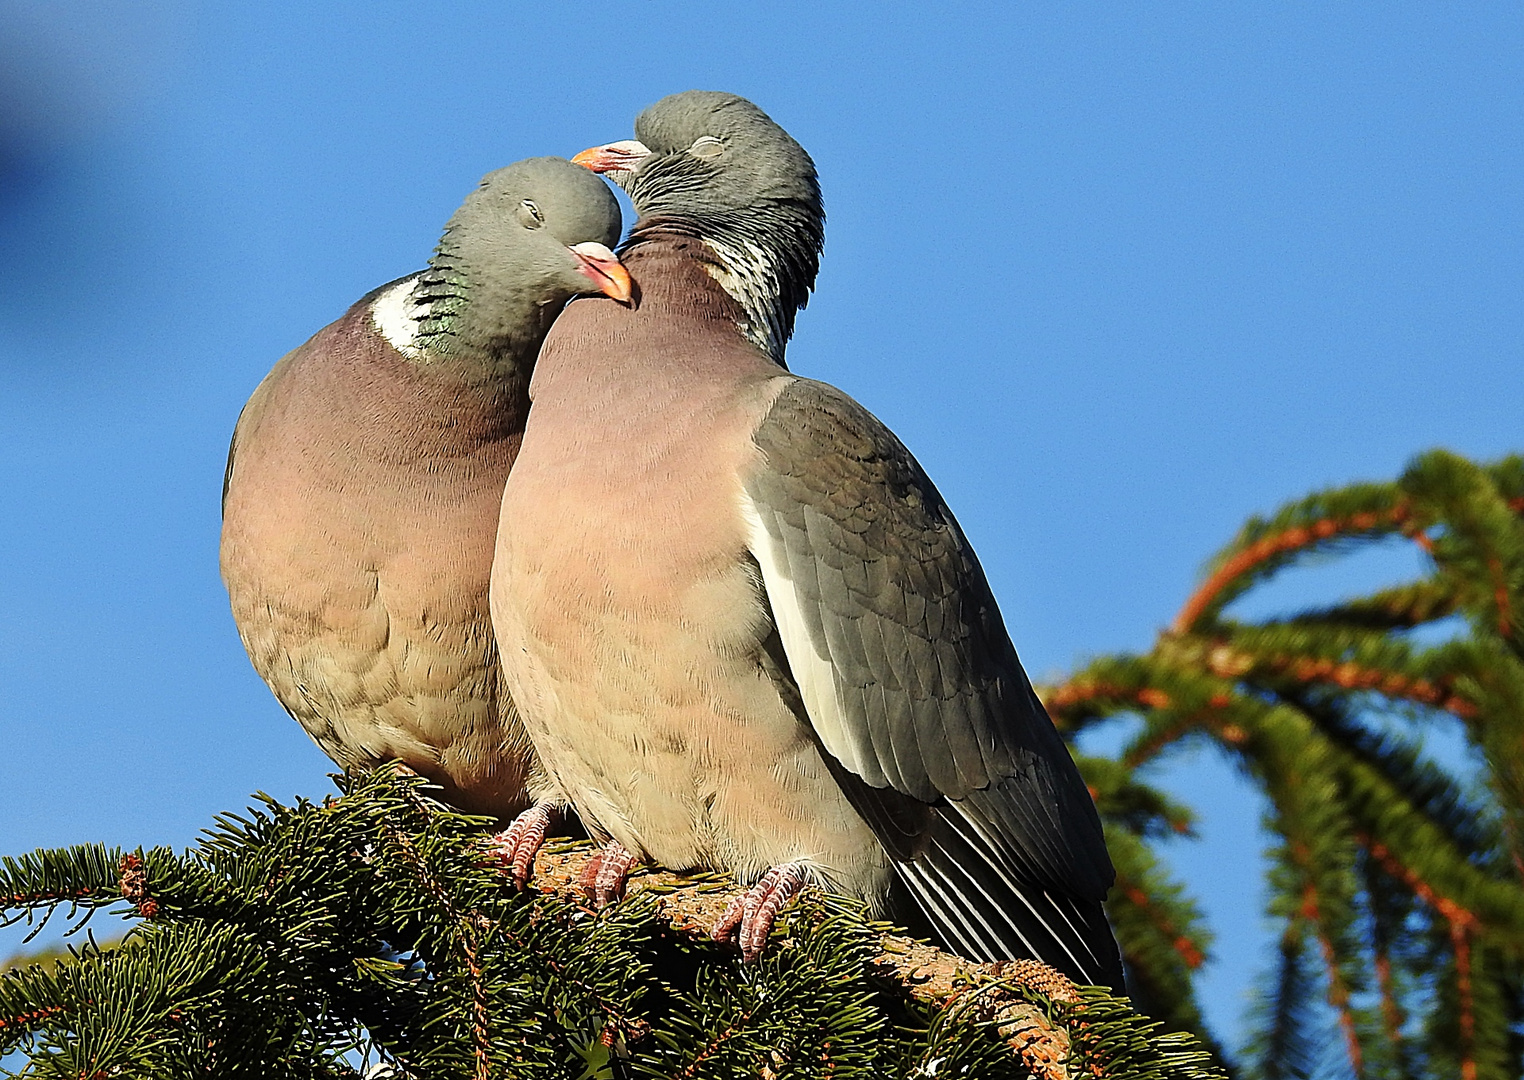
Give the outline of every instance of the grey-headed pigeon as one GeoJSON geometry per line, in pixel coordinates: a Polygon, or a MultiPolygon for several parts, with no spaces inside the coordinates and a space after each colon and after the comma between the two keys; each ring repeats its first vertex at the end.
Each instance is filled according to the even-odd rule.
{"type": "Polygon", "coordinates": [[[633,862],[730,871],[753,887],[714,929],[756,956],[782,903],[810,879],[861,898],[874,910],[908,922],[918,911],[942,943],[975,959],[1037,958],[1083,982],[1122,986],[1121,962],[1101,904],[1114,877],[1096,810],[1068,752],[1026,678],[977,559],[936,488],[898,438],[842,391],[786,372],[782,350],[816,277],[824,219],[814,165],[803,149],[753,104],[729,94],[689,92],[661,100],[636,119],[637,139],[595,148],[574,159],[621,182],[641,216],[620,253],[638,287],[638,306],[575,300],[547,338],[530,388],[534,404],[518,461],[506,488],[492,581],[492,610],[508,680],[550,777],[546,797],[567,799],[606,846],[583,883],[607,900],[633,862]]]}
{"type": "Polygon", "coordinates": [[[503,684],[488,609],[488,584],[502,489],[523,435],[532,365],[546,332],[570,296],[591,291],[628,300],[630,279],[611,251],[622,225],[610,188],[590,172],[561,158],[536,158],[490,173],[451,218],[427,269],[381,286],[276,364],[246,404],[232,439],[224,485],[221,566],[239,632],[254,666],[286,709],[334,761],[349,769],[396,759],[441,787],[444,800],[474,813],[510,818],[528,807],[527,787],[537,768],[531,746],[503,684]]]}

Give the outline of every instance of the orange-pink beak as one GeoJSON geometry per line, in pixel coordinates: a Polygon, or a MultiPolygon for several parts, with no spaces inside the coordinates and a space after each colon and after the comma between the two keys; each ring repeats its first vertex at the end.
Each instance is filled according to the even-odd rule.
{"type": "Polygon", "coordinates": [[[577,260],[579,272],[590,279],[601,293],[621,303],[629,303],[633,295],[634,287],[630,274],[612,251],[601,243],[586,242],[571,246],[570,250],[577,260]]]}
{"type": "Polygon", "coordinates": [[[635,140],[625,140],[587,149],[572,158],[573,163],[583,166],[599,174],[632,172],[652,153],[645,145],[635,140]]]}

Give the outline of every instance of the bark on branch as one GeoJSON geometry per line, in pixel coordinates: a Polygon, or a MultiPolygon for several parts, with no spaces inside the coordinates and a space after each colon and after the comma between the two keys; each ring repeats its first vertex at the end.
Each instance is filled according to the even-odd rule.
{"type": "MultiPolygon", "coordinates": [[[[1055,1002],[1072,1003],[1078,1000],[1071,980],[1046,965],[1030,960],[987,963],[968,961],[907,936],[884,933],[872,964],[876,975],[901,987],[906,995],[939,1008],[951,1005],[968,1010],[968,1018],[993,1021],[1031,1073],[1041,1080],[1066,1080],[1065,1062],[1069,1056],[1069,1032],[1049,1020],[1044,1010],[1013,990],[1022,985],[1055,1002]]],[[[650,893],[672,928],[695,937],[706,937],[732,899],[744,893],[739,886],[716,877],[689,878],[661,870],[639,868],[629,879],[628,894],[650,893]]],[[[568,901],[584,902],[577,882],[596,849],[585,844],[574,846],[553,842],[537,855],[532,886],[568,901]]]]}

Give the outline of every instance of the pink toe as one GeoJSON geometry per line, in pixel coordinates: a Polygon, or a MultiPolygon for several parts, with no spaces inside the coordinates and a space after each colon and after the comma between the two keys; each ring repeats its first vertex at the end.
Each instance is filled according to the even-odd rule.
{"type": "Polygon", "coordinates": [[[747,893],[733,898],[711,932],[713,940],[724,942],[732,939],[743,920],[745,914],[747,893]]]}
{"type": "Polygon", "coordinates": [[[636,861],[635,856],[616,842],[612,841],[605,845],[591,858],[579,877],[579,888],[598,908],[616,902],[623,897],[629,874],[636,861]]]}
{"type": "Polygon", "coordinates": [[[543,844],[556,809],[550,804],[542,803],[533,806],[516,817],[507,830],[492,839],[491,843],[506,866],[516,888],[523,889],[532,875],[535,858],[543,844]]]}
{"type": "Polygon", "coordinates": [[[727,940],[736,935],[745,961],[752,961],[761,955],[781,908],[800,891],[807,881],[803,864],[791,863],[772,868],[742,896],[734,899],[711,933],[716,940],[727,940]]]}

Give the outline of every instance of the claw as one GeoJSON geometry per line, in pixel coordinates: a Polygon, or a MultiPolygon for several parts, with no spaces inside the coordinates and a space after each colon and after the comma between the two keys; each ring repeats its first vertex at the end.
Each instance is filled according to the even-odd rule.
{"type": "Polygon", "coordinates": [[[616,841],[609,841],[588,861],[579,878],[579,887],[595,907],[600,908],[616,902],[623,897],[630,872],[637,861],[636,857],[616,841]]]}
{"type": "Polygon", "coordinates": [[[551,803],[538,803],[518,815],[507,830],[491,838],[488,842],[496,855],[507,867],[515,887],[520,890],[524,889],[533,873],[534,860],[558,811],[551,803]]]}
{"type": "Polygon", "coordinates": [[[737,935],[744,961],[754,961],[762,953],[778,913],[787,902],[799,893],[808,880],[803,863],[789,863],[771,868],[745,895],[734,898],[713,929],[712,936],[716,941],[728,941],[737,935]]]}

